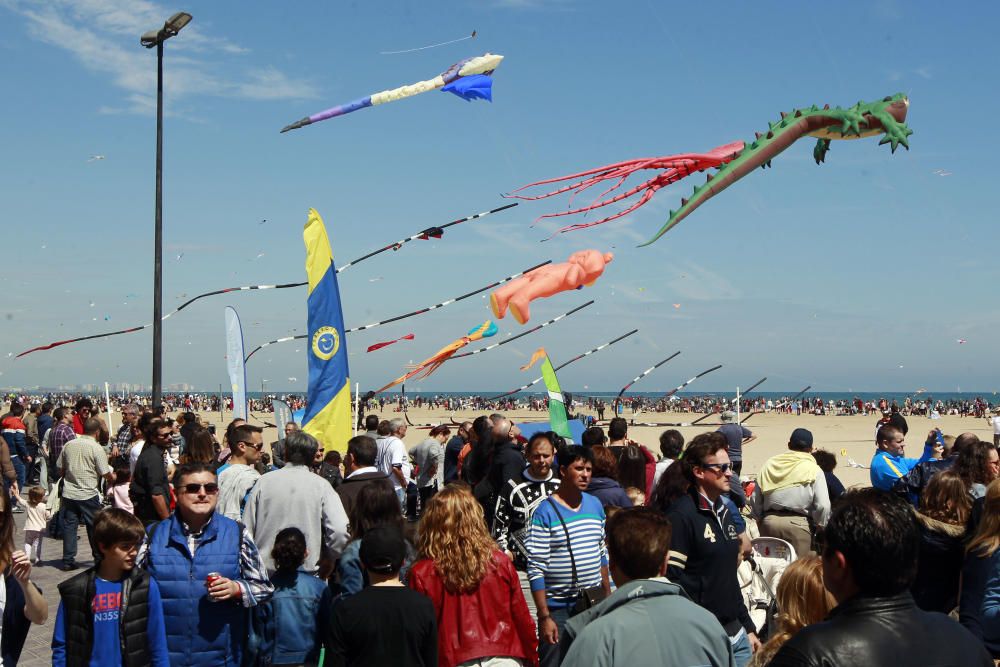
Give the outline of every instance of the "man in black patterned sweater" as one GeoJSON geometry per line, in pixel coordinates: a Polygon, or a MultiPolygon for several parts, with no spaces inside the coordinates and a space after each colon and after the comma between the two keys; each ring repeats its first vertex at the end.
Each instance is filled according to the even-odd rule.
{"type": "Polygon", "coordinates": [[[527,551],[525,545],[532,515],[541,502],[558,488],[560,480],[551,467],[558,444],[563,442],[562,438],[553,432],[538,432],[531,437],[526,448],[527,466],[515,479],[510,479],[498,495],[492,533],[500,548],[513,559],[530,612],[535,615],[535,608],[527,580],[527,551]]]}

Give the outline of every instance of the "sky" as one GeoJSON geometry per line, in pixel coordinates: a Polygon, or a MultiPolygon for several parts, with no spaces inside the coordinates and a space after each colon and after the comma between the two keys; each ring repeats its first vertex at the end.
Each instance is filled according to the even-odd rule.
{"type": "MultiPolygon", "coordinates": [[[[635,386],[636,391],[663,391],[718,363],[724,367],[689,388],[721,392],[768,377],[761,390],[866,391],[979,391],[1000,390],[995,288],[1000,282],[994,200],[996,139],[988,119],[997,106],[995,28],[1000,8],[991,3],[948,6],[883,0],[835,7],[765,2],[726,5],[634,1],[536,0],[270,3],[79,0],[0,0],[0,89],[4,90],[0,145],[0,217],[4,240],[0,274],[0,387],[150,382],[152,329],[14,358],[13,354],[54,340],[147,323],[152,316],[156,58],[137,39],[178,10],[191,12],[194,21],[165,45],[164,217],[164,311],[198,293],[230,286],[305,281],[302,230],[310,206],[324,215],[336,260],[342,263],[426,228],[505,204],[501,194],[527,183],[637,157],[701,151],[763,131],[781,112],[813,104],[849,105],[901,92],[909,95],[910,150],[895,153],[871,139],[834,143],[823,166],[812,163],[812,140],[803,140],[699,209],[652,246],[640,248],[696,183],[684,182],[658,192],[646,206],[620,220],[543,242],[559,225],[534,218],[566,208],[566,198],[530,202],[372,259],[339,274],[346,324],[353,327],[443,301],[538,263],[592,247],[616,255],[595,286],[533,302],[530,324],[499,320],[500,339],[595,298],[594,306],[507,346],[449,364],[406,391],[508,391],[537,377],[517,369],[542,345],[557,364],[633,329],[639,333],[560,372],[564,390],[615,390],[677,349],[683,353],[635,386]],[[336,104],[436,75],[458,60],[487,52],[506,56],[495,76],[493,103],[471,103],[437,91],[279,135],[283,125],[336,104]],[[477,30],[475,39],[404,54],[381,54],[462,38],[477,30]]],[[[200,301],[164,323],[164,384],[187,383],[206,390],[227,384],[223,308],[231,304],[241,315],[247,347],[306,330],[305,288],[229,294],[200,301]]],[[[486,298],[474,297],[438,311],[347,336],[352,382],[375,389],[491,316],[486,298]],[[410,333],[416,338],[369,354],[366,346],[410,333]]],[[[247,363],[249,388],[305,392],[307,346],[292,342],[268,347],[247,363]]]]}

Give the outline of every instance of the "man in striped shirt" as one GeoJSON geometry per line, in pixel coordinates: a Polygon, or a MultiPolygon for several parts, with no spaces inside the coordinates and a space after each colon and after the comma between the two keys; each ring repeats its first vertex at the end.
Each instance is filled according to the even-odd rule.
{"type": "Polygon", "coordinates": [[[604,533],[605,516],[600,500],[585,492],[590,482],[593,465],[593,455],[589,449],[578,446],[570,446],[561,451],[557,457],[561,482],[559,489],[540,504],[533,514],[526,544],[528,555],[528,579],[537,610],[539,629],[539,651],[540,667],[556,666],[559,662],[559,636],[582,590],[593,587],[603,587],[606,596],[610,594],[607,554],[604,533]]]}

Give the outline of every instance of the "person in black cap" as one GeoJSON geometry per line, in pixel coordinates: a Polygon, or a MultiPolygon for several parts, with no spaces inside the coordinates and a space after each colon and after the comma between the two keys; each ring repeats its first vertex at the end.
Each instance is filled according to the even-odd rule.
{"type": "Polygon", "coordinates": [[[783,539],[792,544],[798,557],[814,555],[812,544],[814,532],[825,525],[830,515],[831,505],[825,476],[812,455],[813,445],[813,434],[805,428],[798,428],[792,432],[788,445],[788,451],[768,459],[759,472],[750,505],[753,515],[758,520],[761,535],[783,539]]]}
{"type": "Polygon", "coordinates": [[[360,560],[368,575],[370,585],[357,594],[336,604],[326,634],[326,656],[324,664],[339,667],[345,665],[358,666],[433,667],[438,664],[437,649],[438,644],[435,609],[429,598],[403,585],[399,579],[399,572],[406,554],[406,544],[401,530],[396,526],[382,525],[365,533],[360,549],[360,560]]]}

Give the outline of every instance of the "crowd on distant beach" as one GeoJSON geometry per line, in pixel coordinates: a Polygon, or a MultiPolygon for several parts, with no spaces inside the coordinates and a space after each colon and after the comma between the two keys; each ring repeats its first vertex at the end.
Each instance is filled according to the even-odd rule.
{"type": "MultiPolygon", "coordinates": [[[[670,664],[747,665],[992,664],[1000,650],[1000,459],[996,445],[971,434],[913,434],[922,456],[905,456],[913,406],[875,403],[875,453],[869,463],[872,489],[846,491],[836,475],[837,458],[801,426],[790,433],[786,451],[767,460],[753,480],[741,480],[743,453],[756,438],[726,401],[715,404],[720,425],[687,441],[678,430],[664,430],[653,448],[632,440],[624,417],[587,428],[579,445],[550,430],[526,436],[503,413],[482,414],[471,421],[433,427],[416,447],[406,451],[407,418],[362,417],[363,433],[344,443],[322,443],[291,421],[266,453],[261,429],[237,418],[219,435],[204,426],[197,411],[213,409],[212,397],[169,396],[162,411],[120,400],[121,427],[110,433],[100,404],[86,397],[12,398],[1,417],[0,466],[7,491],[0,502],[0,565],[6,567],[3,664],[15,665],[30,623],[44,623],[50,609],[30,579],[49,537],[62,539],[61,569],[74,573],[61,585],[52,641],[53,664],[192,665],[255,664],[324,665],[619,665],[670,664]],[[23,548],[15,547],[14,512],[24,512],[23,548]],[[76,555],[90,547],[96,565],[80,572],[76,555]],[[887,625],[909,631],[904,643],[885,633],[887,625]],[[87,529],[88,546],[75,539],[80,523],[87,529]]],[[[988,418],[1000,437],[1000,414],[988,418]]]]}

